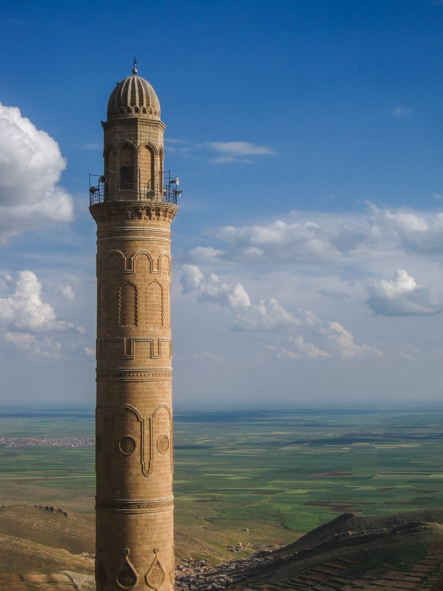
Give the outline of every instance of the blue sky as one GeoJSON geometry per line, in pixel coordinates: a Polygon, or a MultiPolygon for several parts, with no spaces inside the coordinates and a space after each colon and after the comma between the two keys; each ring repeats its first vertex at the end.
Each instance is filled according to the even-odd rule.
{"type": "Polygon", "coordinates": [[[173,227],[173,295],[174,393],[177,407],[198,406],[426,405],[432,407],[441,403],[441,368],[443,357],[443,84],[443,2],[428,0],[355,2],[343,0],[305,1],[144,2],[18,2],[3,5],[0,14],[0,40],[3,58],[0,67],[0,365],[2,383],[0,403],[94,404],[95,274],[95,227],[88,211],[88,173],[102,173],[102,127],[108,99],[116,83],[131,74],[133,56],[137,56],[139,75],[150,81],[159,96],[166,129],[166,168],[179,176],[183,195],[173,227]]]}

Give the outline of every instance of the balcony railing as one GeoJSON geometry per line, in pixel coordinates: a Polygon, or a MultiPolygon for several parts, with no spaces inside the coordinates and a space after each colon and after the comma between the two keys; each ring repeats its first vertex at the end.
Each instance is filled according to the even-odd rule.
{"type": "MultiPolygon", "coordinates": [[[[133,192],[137,194],[137,201],[150,201],[177,204],[177,198],[181,195],[182,191],[178,189],[179,181],[178,177],[172,178],[170,171],[163,173],[158,173],[155,177],[144,184],[143,191],[139,183],[138,188],[133,192]]],[[[119,196],[120,190],[113,190],[114,195],[112,199],[107,200],[107,180],[105,176],[95,175],[89,174],[89,190],[90,206],[109,201],[128,201],[127,190],[119,196]]]]}

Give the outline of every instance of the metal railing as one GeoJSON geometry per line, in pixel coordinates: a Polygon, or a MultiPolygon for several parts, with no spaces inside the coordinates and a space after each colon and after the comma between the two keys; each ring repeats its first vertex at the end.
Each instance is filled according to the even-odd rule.
{"type": "Polygon", "coordinates": [[[100,203],[104,203],[105,193],[105,184],[106,180],[104,176],[96,175],[89,174],[89,192],[90,206],[100,203]]]}
{"type": "MultiPolygon", "coordinates": [[[[177,205],[177,198],[181,195],[182,191],[178,189],[179,181],[178,177],[172,178],[170,171],[163,173],[159,173],[145,184],[143,193],[139,189],[133,192],[140,196],[137,200],[144,201],[154,201],[173,204],[177,205]]],[[[89,174],[89,190],[90,206],[106,202],[106,190],[107,180],[105,176],[95,175],[89,174]]],[[[127,196],[120,200],[127,200],[127,196]]],[[[116,199],[118,202],[120,199],[116,199]]]]}

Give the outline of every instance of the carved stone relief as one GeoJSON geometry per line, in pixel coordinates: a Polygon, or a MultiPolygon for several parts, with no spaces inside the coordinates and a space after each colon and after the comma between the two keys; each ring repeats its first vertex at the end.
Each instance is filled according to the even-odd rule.
{"type": "Polygon", "coordinates": [[[130,405],[124,405],[115,415],[113,423],[113,440],[118,442],[118,448],[122,455],[127,457],[134,455],[139,445],[139,449],[136,455],[139,459],[142,474],[146,477],[150,475],[152,468],[152,436],[151,419],[148,419],[147,423],[136,408],[130,405]],[[130,436],[127,431],[132,434],[130,436]]]}
{"type": "Polygon", "coordinates": [[[171,274],[171,259],[168,253],[162,253],[159,258],[159,268],[161,272],[168,276],[172,275],[171,274]]]}
{"type": "MultiPolygon", "coordinates": [[[[155,438],[157,451],[161,456],[168,456],[171,472],[173,471],[173,459],[172,436],[172,414],[170,409],[166,404],[162,404],[157,407],[152,416],[152,431],[155,438]]],[[[159,458],[158,461],[164,461],[159,458]]]]}
{"type": "Polygon", "coordinates": [[[129,456],[133,454],[136,448],[136,440],[132,437],[128,435],[126,435],[120,439],[119,444],[119,449],[122,454],[126,456],[129,456]]]}
{"type": "Polygon", "coordinates": [[[147,325],[151,328],[159,328],[163,327],[164,310],[163,289],[158,281],[154,281],[147,286],[146,295],[146,309],[147,325]],[[159,300],[160,305],[156,307],[156,305],[159,300]]]}
{"type": "Polygon", "coordinates": [[[138,250],[130,257],[131,265],[133,271],[142,272],[144,271],[150,274],[154,271],[154,263],[153,258],[150,252],[146,250],[138,250]]]}
{"type": "Polygon", "coordinates": [[[103,562],[101,558],[100,558],[96,560],[95,571],[95,577],[96,583],[102,585],[106,584],[107,578],[107,573],[103,564],[103,562]]]}
{"type": "Polygon", "coordinates": [[[158,437],[156,445],[157,449],[160,454],[164,455],[168,452],[170,444],[169,445],[169,440],[168,436],[164,435],[162,435],[158,437]]]}
{"type": "Polygon", "coordinates": [[[129,559],[128,556],[130,551],[127,547],[122,551],[125,555],[125,560],[117,576],[116,581],[117,585],[121,588],[126,590],[130,589],[136,585],[139,577],[135,569],[129,559]]]}
{"type": "Polygon", "coordinates": [[[125,369],[119,369],[111,370],[107,369],[101,370],[97,370],[97,380],[118,380],[120,379],[126,381],[148,381],[161,379],[164,380],[172,380],[172,369],[154,369],[139,370],[125,369]]]}
{"type": "Polygon", "coordinates": [[[128,338],[122,337],[108,338],[100,339],[98,345],[99,357],[103,357],[104,354],[118,356],[126,360],[135,359],[135,343],[147,343],[149,348],[149,358],[154,359],[166,358],[171,360],[172,356],[172,348],[171,339],[161,337],[156,339],[149,337],[134,337],[128,338]]]}
{"type": "Polygon", "coordinates": [[[164,570],[158,558],[159,548],[155,548],[154,551],[155,557],[150,567],[145,576],[145,580],[147,585],[153,589],[157,590],[164,583],[166,575],[164,570]]]}
{"type": "Polygon", "coordinates": [[[112,440],[116,442],[121,454],[128,457],[136,454],[140,461],[141,474],[148,479],[154,468],[154,443],[159,454],[164,455],[170,454],[171,472],[172,470],[172,417],[170,409],[165,403],[157,407],[151,417],[145,419],[136,408],[130,405],[124,405],[114,416],[112,440]],[[136,421],[137,427],[129,428],[132,422],[131,418],[136,421]],[[126,413],[130,414],[128,418],[123,418],[126,413]],[[160,429],[160,435],[155,433],[160,429]]]}
{"type": "Polygon", "coordinates": [[[102,204],[91,206],[90,211],[94,219],[98,223],[104,221],[108,222],[112,220],[115,223],[123,223],[129,219],[142,219],[160,221],[166,221],[170,222],[174,217],[178,209],[177,205],[161,202],[153,202],[145,205],[133,204],[126,203],[122,204],[115,203],[112,208],[108,207],[102,207],[102,204]]]}
{"type": "Polygon", "coordinates": [[[174,503],[172,499],[155,501],[156,500],[120,500],[118,501],[96,498],[96,507],[100,509],[106,509],[114,511],[134,513],[135,512],[153,512],[164,511],[172,509],[174,503]]]}
{"type": "Polygon", "coordinates": [[[129,281],[127,281],[121,285],[119,289],[118,308],[118,323],[120,327],[136,327],[138,324],[138,299],[137,288],[135,284],[129,281]]]}

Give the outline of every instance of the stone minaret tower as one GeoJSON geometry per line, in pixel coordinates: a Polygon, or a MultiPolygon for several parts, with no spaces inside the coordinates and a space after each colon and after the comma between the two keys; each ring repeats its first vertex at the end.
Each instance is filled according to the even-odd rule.
{"type": "Polygon", "coordinates": [[[160,118],[160,104],[152,86],[138,75],[135,61],[132,75],[116,85],[110,97],[104,131],[104,174],[90,190],[90,211],[97,224],[97,359],[96,460],[97,486],[96,507],[97,529],[96,570],[97,591],[150,590],[172,591],[174,585],[173,511],[172,478],[173,466],[172,445],[170,290],[171,281],[170,224],[177,211],[178,179],[171,180],[169,174],[164,172],[163,124],[160,118]]]}

